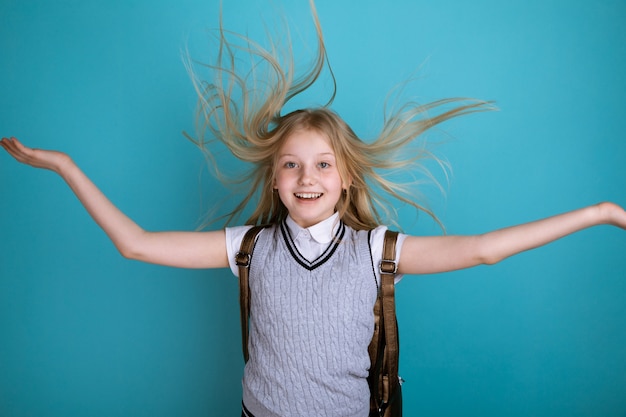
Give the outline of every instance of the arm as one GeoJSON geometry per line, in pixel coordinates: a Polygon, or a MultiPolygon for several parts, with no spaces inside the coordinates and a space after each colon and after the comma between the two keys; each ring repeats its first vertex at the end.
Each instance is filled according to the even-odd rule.
{"type": "Polygon", "coordinates": [[[589,227],[602,224],[609,224],[626,229],[626,211],[612,203],[605,202],[548,218],[479,235],[469,236],[461,236],[407,237],[403,245],[398,266],[400,273],[411,274],[437,273],[466,268],[482,264],[494,264],[512,255],[544,245],[565,236],[589,227]]]}
{"type": "Polygon", "coordinates": [[[27,148],[14,138],[3,138],[0,142],[1,146],[18,161],[34,167],[52,170],[61,176],[71,188],[90,215],[109,237],[124,257],[141,261],[177,267],[198,268],[215,268],[228,266],[224,231],[200,232],[149,232],[144,230],[113,205],[67,155],[59,152],[27,148]]]}

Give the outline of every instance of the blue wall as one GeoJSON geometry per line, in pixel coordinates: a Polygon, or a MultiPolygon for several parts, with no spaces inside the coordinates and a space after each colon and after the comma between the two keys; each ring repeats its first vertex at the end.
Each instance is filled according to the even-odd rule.
{"type": "MultiPolygon", "coordinates": [[[[380,126],[385,93],[420,68],[409,92],[424,102],[454,95],[496,100],[501,111],[454,120],[432,138],[448,140],[440,150],[454,167],[446,200],[426,190],[450,233],[477,233],[610,199],[626,206],[626,25],[626,3],[619,1],[413,1],[317,1],[339,90],[335,107],[362,136],[371,136],[380,126]]],[[[226,271],[189,271],[146,265],[122,259],[60,179],[50,173],[24,168],[2,153],[0,165],[0,416],[183,416],[238,415],[241,368],[236,280],[226,271]]],[[[0,6],[0,135],[15,135],[33,146],[67,151],[118,206],[147,229],[194,229],[215,195],[225,191],[207,174],[202,156],[179,132],[193,129],[194,94],[180,56],[185,44],[203,54],[204,28],[217,26],[218,0],[1,1],[0,6]]],[[[407,277],[398,287],[406,415],[624,416],[626,408],[626,232],[600,226],[493,266],[435,276],[407,277]]],[[[224,2],[225,26],[257,37],[263,30],[259,15],[272,22],[272,11],[280,10],[292,19],[295,34],[310,39],[311,25],[307,2],[236,1],[224,2]]],[[[404,228],[410,233],[438,233],[426,218],[402,211],[404,228]]],[[[310,95],[311,104],[321,103],[325,97],[321,88],[310,95]]]]}

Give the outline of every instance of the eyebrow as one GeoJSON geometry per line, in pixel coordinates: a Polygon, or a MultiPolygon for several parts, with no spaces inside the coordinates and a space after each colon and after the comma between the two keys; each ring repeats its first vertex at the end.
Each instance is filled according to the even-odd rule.
{"type": "MultiPolygon", "coordinates": [[[[335,154],[331,152],[325,152],[317,154],[317,156],[330,156],[335,157],[335,154]]],[[[278,156],[279,158],[288,157],[297,157],[297,155],[286,153],[285,154],[281,154],[278,156]]]]}

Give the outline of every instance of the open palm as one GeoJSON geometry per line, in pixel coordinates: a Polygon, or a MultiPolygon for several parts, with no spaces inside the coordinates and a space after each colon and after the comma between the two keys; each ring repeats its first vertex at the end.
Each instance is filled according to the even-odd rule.
{"type": "Polygon", "coordinates": [[[13,138],[3,138],[0,141],[0,145],[12,156],[18,161],[33,167],[47,169],[58,172],[61,166],[70,160],[69,156],[61,152],[37,149],[30,148],[25,146],[18,140],[12,137],[13,138]]]}

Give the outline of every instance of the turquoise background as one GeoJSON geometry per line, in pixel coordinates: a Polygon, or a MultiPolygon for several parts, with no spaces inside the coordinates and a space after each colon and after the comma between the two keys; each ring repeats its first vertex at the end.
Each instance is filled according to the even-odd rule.
{"type": "MultiPolygon", "coordinates": [[[[496,100],[501,111],[455,119],[430,138],[447,141],[439,150],[454,168],[445,200],[429,187],[425,191],[451,234],[479,233],[609,199],[626,206],[626,3],[622,1],[520,0],[429,1],[319,0],[317,5],[339,87],[335,108],[364,137],[371,137],[381,125],[384,97],[393,86],[416,74],[406,94],[425,102],[454,95],[496,100]]],[[[123,259],[56,175],[20,166],[4,153],[0,154],[0,416],[194,416],[239,415],[241,360],[236,281],[228,271],[181,270],[137,263],[123,259]]],[[[224,189],[208,175],[202,154],[181,136],[181,130],[193,131],[194,93],[180,55],[187,44],[195,57],[210,56],[206,29],[217,26],[218,0],[48,1],[1,0],[0,7],[0,135],[16,136],[32,146],[65,150],[121,209],[148,230],[192,229],[224,189]]],[[[433,276],[407,277],[398,287],[406,416],[626,416],[626,232],[603,225],[492,266],[433,276]]],[[[311,41],[312,27],[307,1],[228,0],[223,6],[225,27],[259,38],[264,32],[261,17],[273,27],[277,11],[289,17],[295,43],[311,41]]],[[[401,209],[404,230],[417,234],[439,233],[431,221],[401,209]]],[[[323,103],[328,86],[324,80],[302,103],[323,103]]]]}

